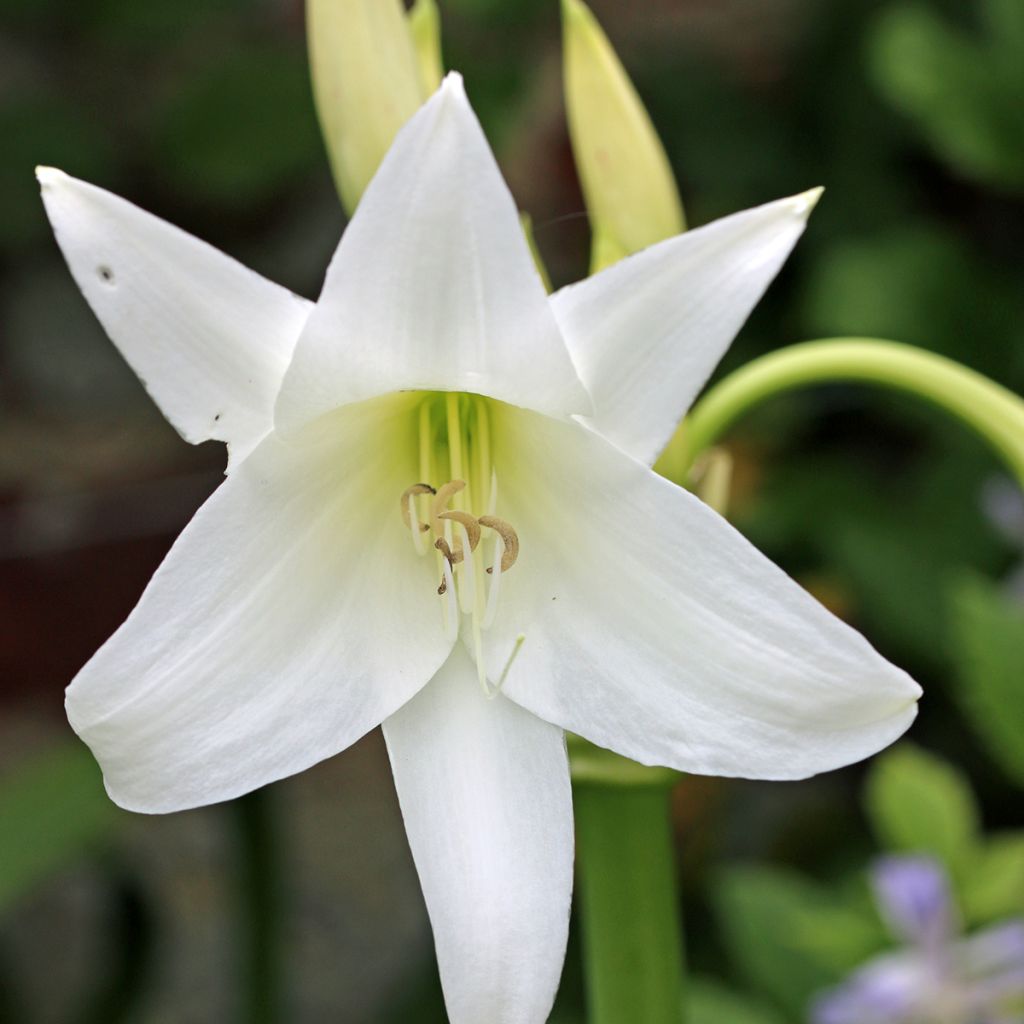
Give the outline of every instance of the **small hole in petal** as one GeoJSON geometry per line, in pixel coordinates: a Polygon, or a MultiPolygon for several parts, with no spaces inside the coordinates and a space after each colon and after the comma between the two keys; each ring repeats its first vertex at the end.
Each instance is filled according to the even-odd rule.
{"type": "Polygon", "coordinates": [[[115,281],[115,276],[113,271],[108,265],[99,265],[97,268],[97,274],[103,282],[109,285],[113,285],[115,281]]]}

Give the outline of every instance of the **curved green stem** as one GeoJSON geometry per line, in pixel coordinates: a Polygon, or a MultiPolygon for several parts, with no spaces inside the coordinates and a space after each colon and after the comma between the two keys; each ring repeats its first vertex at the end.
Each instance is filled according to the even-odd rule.
{"type": "Polygon", "coordinates": [[[944,357],[905,344],[868,338],[844,338],[813,341],[791,346],[751,362],[711,389],[686,418],[672,462],[673,475],[682,480],[696,458],[752,407],[775,394],[811,384],[846,381],[872,383],[909,393],[929,401],[961,420],[991,445],[1024,487],[1024,399],[982,375],[944,357]]]}

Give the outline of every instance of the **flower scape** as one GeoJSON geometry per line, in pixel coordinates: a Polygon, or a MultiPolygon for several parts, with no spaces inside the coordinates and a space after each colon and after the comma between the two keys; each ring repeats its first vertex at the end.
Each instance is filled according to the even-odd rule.
{"type": "Polygon", "coordinates": [[[228,443],[227,477],[180,536],[129,617],[67,688],[68,719],[99,760],[111,799],[131,810],[157,814],[227,800],[330,758],[381,724],[433,929],[448,1013],[456,1024],[541,1022],[551,1009],[565,953],[572,885],[573,826],[566,730],[636,761],[700,774],[793,780],[859,760],[894,741],[915,717],[919,686],[819,604],[700,500],[649,468],[803,230],[818,191],[770,203],[666,240],[549,297],[533,264],[514,204],[457,75],[453,74],[401,131],[347,226],[315,305],[263,279],[228,257],[105,191],[45,167],[38,172],[48,215],[72,273],[103,326],[172,424],[189,443],[213,439],[228,443]]]}

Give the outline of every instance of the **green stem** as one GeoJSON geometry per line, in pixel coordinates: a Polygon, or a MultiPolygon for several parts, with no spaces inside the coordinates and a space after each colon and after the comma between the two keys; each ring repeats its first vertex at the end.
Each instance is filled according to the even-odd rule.
{"type": "Polygon", "coordinates": [[[577,782],[574,797],[578,843],[577,863],[589,1024],[681,1024],[684,1018],[683,952],[670,811],[671,790],[662,777],[651,785],[577,782]]]}
{"type": "Polygon", "coordinates": [[[774,394],[813,384],[844,381],[872,383],[909,393],[931,402],[965,423],[990,444],[1024,487],[1024,400],[995,382],[953,361],[909,345],[875,339],[845,338],[809,342],[788,347],[747,364],[710,390],[689,415],[682,429],[680,448],[673,453],[673,477],[681,480],[696,458],[748,410],[774,394]]]}
{"type": "Polygon", "coordinates": [[[281,888],[279,854],[276,842],[271,802],[266,788],[248,794],[233,802],[231,809],[235,812],[239,847],[239,856],[237,877],[239,909],[239,941],[236,947],[242,950],[242,988],[238,1019],[245,1024],[273,1024],[282,1019],[281,993],[280,892],[281,888]]]}

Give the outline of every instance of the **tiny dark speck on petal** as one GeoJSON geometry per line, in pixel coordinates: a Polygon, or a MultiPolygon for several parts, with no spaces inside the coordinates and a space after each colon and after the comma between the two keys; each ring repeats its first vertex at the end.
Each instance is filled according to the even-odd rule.
{"type": "Polygon", "coordinates": [[[222,414],[221,413],[217,413],[214,417],[214,422],[218,422],[220,419],[222,414]]]}
{"type": "Polygon", "coordinates": [[[97,273],[102,281],[110,285],[114,285],[115,277],[113,271],[108,265],[99,265],[97,268],[97,273]]]}

